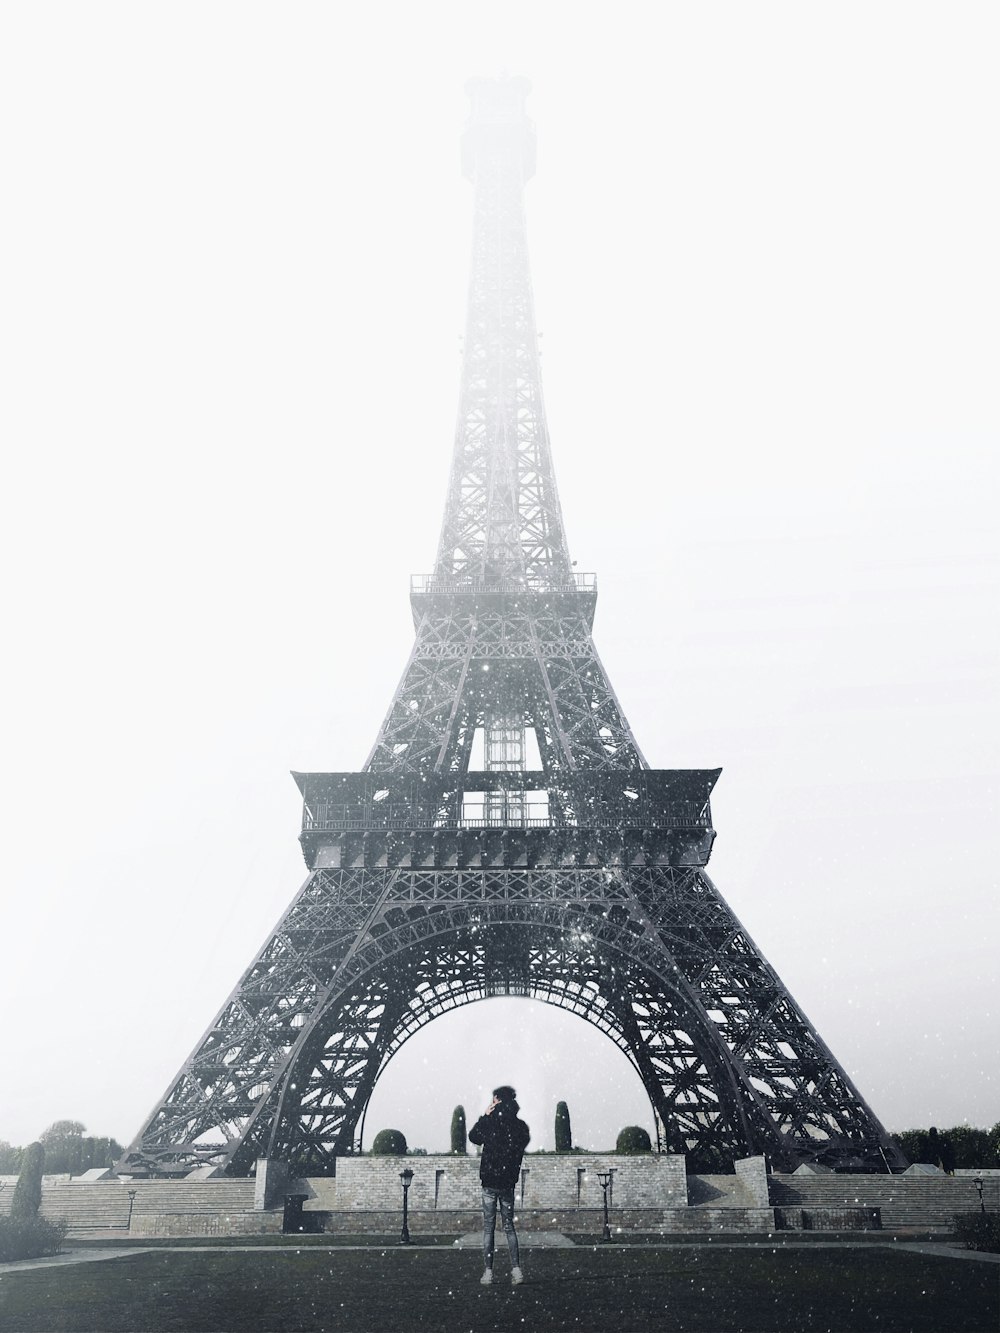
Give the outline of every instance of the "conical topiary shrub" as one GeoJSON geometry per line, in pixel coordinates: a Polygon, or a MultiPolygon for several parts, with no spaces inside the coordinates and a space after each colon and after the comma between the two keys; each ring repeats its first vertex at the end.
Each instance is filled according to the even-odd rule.
{"type": "Polygon", "coordinates": [[[564,1101],[559,1101],[556,1108],[555,1119],[555,1152],[560,1153],[572,1153],[572,1132],[568,1104],[564,1101]]]}
{"type": "Polygon", "coordinates": [[[45,1157],[43,1145],[38,1142],[30,1143],[24,1150],[20,1166],[20,1171],[11,1202],[10,1212],[11,1218],[30,1219],[37,1217],[41,1199],[41,1187],[45,1157]]]}
{"type": "Polygon", "coordinates": [[[463,1106],[459,1105],[454,1108],[451,1122],[450,1135],[451,1153],[455,1155],[467,1155],[467,1132],[466,1115],[463,1106]]]}

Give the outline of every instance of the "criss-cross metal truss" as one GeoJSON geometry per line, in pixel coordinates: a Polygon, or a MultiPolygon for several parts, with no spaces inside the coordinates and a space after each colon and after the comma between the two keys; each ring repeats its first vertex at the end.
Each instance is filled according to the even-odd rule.
{"type": "Polygon", "coordinates": [[[524,113],[524,80],[475,81],[463,160],[476,189],[474,246],[460,411],[445,515],[434,573],[412,580],[415,645],[363,773],[295,774],[305,801],[301,841],[310,873],[305,884],[121,1161],[132,1172],[180,1173],[211,1163],[242,1175],[261,1156],[284,1158],[299,1174],[328,1172],[337,1156],[357,1150],[359,1122],[378,1077],[399,1047],[425,1023],[456,1006],[498,995],[531,996],[572,1011],[603,1030],[628,1056],[647,1089],[667,1148],[708,1169],[755,1152],[786,1168],[807,1161],[884,1168],[904,1165],[898,1150],[704,872],[714,839],[709,800],[719,770],[652,770],[643,759],[593,644],[595,577],[575,572],[568,555],[543,410],[522,205],[522,185],[533,170],[533,133],[524,113]]]}

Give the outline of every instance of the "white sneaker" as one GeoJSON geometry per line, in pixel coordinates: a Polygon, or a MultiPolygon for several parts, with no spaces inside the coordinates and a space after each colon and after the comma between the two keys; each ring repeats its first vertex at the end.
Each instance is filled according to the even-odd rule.
{"type": "Polygon", "coordinates": [[[524,1277],[520,1267],[513,1267],[511,1273],[511,1279],[512,1285],[519,1285],[524,1281],[524,1277]]]}
{"type": "Polygon", "coordinates": [[[481,1278],[480,1281],[482,1285],[490,1285],[493,1280],[493,1273],[491,1269],[485,1269],[481,1278]]]}

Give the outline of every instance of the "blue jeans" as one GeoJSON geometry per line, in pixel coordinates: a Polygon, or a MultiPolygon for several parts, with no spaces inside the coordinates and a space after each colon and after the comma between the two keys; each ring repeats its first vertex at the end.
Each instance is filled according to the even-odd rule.
{"type": "Polygon", "coordinates": [[[497,1204],[500,1208],[501,1219],[507,1242],[512,1268],[519,1267],[519,1254],[518,1241],[513,1221],[514,1207],[514,1186],[504,1189],[492,1189],[484,1186],[482,1190],[484,1266],[488,1269],[492,1269],[494,1256],[494,1241],[497,1204]]]}

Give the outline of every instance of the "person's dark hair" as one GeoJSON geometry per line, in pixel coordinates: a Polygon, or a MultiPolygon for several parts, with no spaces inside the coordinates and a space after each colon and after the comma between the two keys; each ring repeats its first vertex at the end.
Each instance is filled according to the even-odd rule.
{"type": "Polygon", "coordinates": [[[503,1085],[494,1089],[492,1095],[501,1102],[505,1102],[512,1103],[516,1101],[516,1093],[513,1087],[507,1085],[503,1085]]]}

